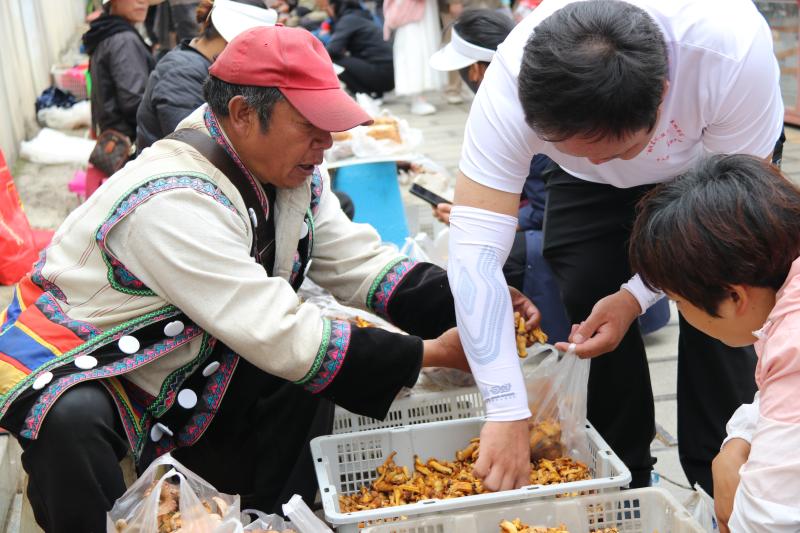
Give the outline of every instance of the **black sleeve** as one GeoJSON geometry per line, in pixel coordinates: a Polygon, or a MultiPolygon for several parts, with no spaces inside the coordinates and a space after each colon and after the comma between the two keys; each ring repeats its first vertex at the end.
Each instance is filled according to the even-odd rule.
{"type": "Polygon", "coordinates": [[[351,35],[355,32],[357,28],[350,17],[342,17],[335,25],[331,38],[326,47],[327,50],[332,60],[338,59],[344,55],[347,50],[351,35]]]}
{"type": "Polygon", "coordinates": [[[419,337],[389,332],[378,328],[361,328],[351,327],[349,342],[344,359],[333,381],[319,393],[346,409],[355,413],[383,420],[391,404],[402,387],[412,387],[416,382],[422,363],[423,343],[419,337]]]}
{"type": "Polygon", "coordinates": [[[449,328],[456,326],[454,302],[445,270],[431,263],[418,263],[405,275],[397,286],[388,302],[387,310],[393,324],[410,334],[426,339],[436,338],[449,328]]]}

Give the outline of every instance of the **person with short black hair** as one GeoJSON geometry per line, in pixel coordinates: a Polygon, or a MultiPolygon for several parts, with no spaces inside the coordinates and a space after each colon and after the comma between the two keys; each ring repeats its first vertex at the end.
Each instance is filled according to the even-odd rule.
{"type": "MultiPolygon", "coordinates": [[[[649,484],[653,461],[649,446],[655,434],[654,404],[643,342],[635,319],[662,296],[648,290],[629,268],[626,246],[637,200],[656,183],[667,181],[687,170],[708,152],[748,154],[780,160],[783,108],[770,29],[751,0],[546,0],[516,27],[499,49],[471,106],[452,213],[448,275],[455,295],[462,338],[478,383],[505,380],[514,392],[488,408],[489,422],[483,429],[479,476],[491,471],[484,484],[493,489],[512,487],[526,467],[525,446],[527,407],[522,379],[512,364],[515,354],[510,330],[490,346],[473,343],[511,318],[508,304],[498,311],[487,303],[502,295],[500,268],[513,238],[519,197],[533,154],[545,154],[558,164],[547,179],[548,201],[545,215],[544,254],[560,284],[563,301],[574,326],[570,338],[578,355],[593,359],[588,392],[588,418],[631,470],[634,487],[649,484]],[[491,364],[481,364],[484,349],[499,354],[491,364]]],[[[678,434],[680,459],[687,477],[712,492],[710,463],[724,436],[725,421],[755,390],[753,375],[756,358],[751,348],[728,348],[681,320],[678,353],[678,434]]]]}
{"type": "Polygon", "coordinates": [[[703,161],[680,178],[658,186],[641,200],[630,240],[631,265],[649,288],[662,290],[674,300],[686,322],[730,346],[754,346],[759,359],[755,374],[759,389],[752,402],[739,407],[729,421],[725,440],[713,464],[714,502],[720,531],[795,532],[800,525],[800,509],[797,504],[800,489],[800,462],[797,457],[800,440],[800,340],[795,336],[800,324],[800,190],[775,167],[759,158],[741,155],[715,156],[703,161]]]}

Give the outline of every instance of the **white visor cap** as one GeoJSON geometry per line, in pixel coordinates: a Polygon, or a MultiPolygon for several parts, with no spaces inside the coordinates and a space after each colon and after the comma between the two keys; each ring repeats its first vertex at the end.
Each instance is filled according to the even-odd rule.
{"type": "Polygon", "coordinates": [[[430,66],[435,69],[441,71],[448,71],[459,70],[479,61],[487,62],[491,62],[494,55],[494,50],[481,47],[465,41],[453,28],[451,31],[451,41],[444,47],[432,55],[429,61],[430,66]]]}
{"type": "Polygon", "coordinates": [[[262,8],[229,0],[214,0],[210,16],[214,26],[220,35],[229,43],[242,32],[258,26],[270,26],[275,24],[277,20],[277,12],[272,9],[262,8]]]}

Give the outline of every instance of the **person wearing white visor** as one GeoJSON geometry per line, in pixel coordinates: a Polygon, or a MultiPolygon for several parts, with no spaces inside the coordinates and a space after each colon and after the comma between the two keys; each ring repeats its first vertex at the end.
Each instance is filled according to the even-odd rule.
{"type": "Polygon", "coordinates": [[[489,64],[492,60],[497,48],[505,39],[514,27],[513,21],[507,16],[497,11],[488,9],[475,9],[466,11],[459,16],[453,24],[451,41],[430,57],[430,64],[433,69],[447,72],[452,71],[458,71],[463,80],[472,91],[476,92],[489,64]]]}
{"type": "Polygon", "coordinates": [[[196,18],[201,27],[200,35],[190,41],[183,41],[160,60],[148,81],[144,96],[137,112],[137,153],[174,131],[179,122],[204,102],[203,85],[208,76],[208,68],[231,40],[243,32],[254,27],[275,25],[277,18],[277,11],[230,0],[202,0],[197,7],[196,18]]]}

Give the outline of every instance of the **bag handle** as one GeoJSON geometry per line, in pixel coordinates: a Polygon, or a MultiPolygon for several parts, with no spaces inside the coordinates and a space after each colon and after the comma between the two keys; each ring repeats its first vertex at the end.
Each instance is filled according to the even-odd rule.
{"type": "Polygon", "coordinates": [[[275,259],[275,233],[274,216],[267,217],[262,208],[257,194],[252,184],[245,176],[240,168],[223,148],[209,136],[197,130],[188,128],[180,128],[164,138],[179,141],[189,145],[196,150],[229,179],[241,195],[251,219],[251,223],[253,227],[253,239],[251,254],[265,269],[271,277],[275,259]]]}

